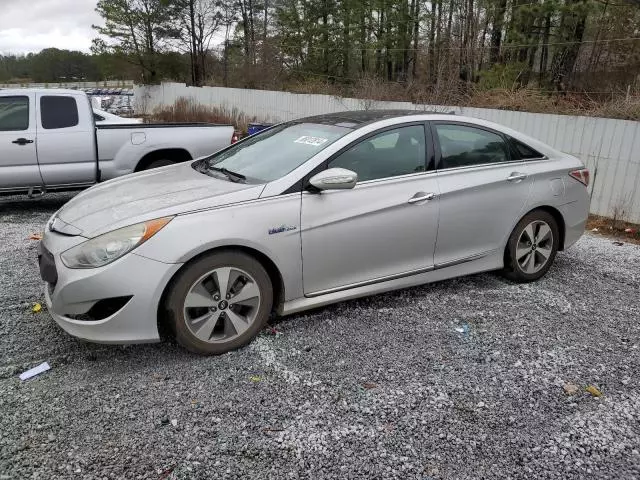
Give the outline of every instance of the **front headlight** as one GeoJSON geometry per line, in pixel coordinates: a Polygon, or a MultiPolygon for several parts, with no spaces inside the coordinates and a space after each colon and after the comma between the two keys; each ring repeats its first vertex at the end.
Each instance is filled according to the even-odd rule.
{"type": "Polygon", "coordinates": [[[71,248],[61,254],[62,261],[68,268],[96,268],[109,264],[136,248],[154,235],[170,222],[173,217],[165,217],[122,228],[99,236],[71,248]]]}

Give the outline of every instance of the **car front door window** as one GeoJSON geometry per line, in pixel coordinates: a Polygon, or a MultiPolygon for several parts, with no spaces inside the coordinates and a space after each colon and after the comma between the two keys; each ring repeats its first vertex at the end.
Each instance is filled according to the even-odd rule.
{"type": "Polygon", "coordinates": [[[357,173],[359,182],[406,175],[425,171],[425,140],[424,127],[420,124],[403,127],[385,131],[366,139],[345,151],[329,163],[329,168],[345,168],[357,173]]]}

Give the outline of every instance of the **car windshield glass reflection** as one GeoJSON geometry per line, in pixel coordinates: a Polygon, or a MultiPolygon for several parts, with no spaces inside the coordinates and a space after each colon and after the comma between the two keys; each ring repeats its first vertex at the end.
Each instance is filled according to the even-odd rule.
{"type": "Polygon", "coordinates": [[[348,128],[319,124],[305,123],[279,125],[248,138],[234,146],[209,158],[205,162],[207,173],[217,176],[221,175],[232,181],[254,183],[262,183],[271,181],[282,177],[301,165],[318,153],[352,130],[348,128]]]}

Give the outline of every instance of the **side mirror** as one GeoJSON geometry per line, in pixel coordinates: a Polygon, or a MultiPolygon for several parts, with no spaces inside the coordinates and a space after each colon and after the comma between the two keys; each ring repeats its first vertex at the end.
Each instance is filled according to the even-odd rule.
{"type": "Polygon", "coordinates": [[[358,178],[357,173],[347,169],[341,168],[331,168],[318,173],[313,176],[309,181],[312,186],[321,191],[325,190],[352,189],[356,185],[358,178]]]}

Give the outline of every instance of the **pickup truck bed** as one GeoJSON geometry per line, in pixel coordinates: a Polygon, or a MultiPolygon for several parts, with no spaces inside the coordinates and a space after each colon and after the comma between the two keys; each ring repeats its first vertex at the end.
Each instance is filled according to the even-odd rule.
{"type": "Polygon", "coordinates": [[[134,172],[198,158],[211,154],[229,145],[234,133],[233,125],[191,124],[123,124],[95,125],[91,104],[86,94],[75,90],[21,89],[0,91],[0,193],[43,192],[52,190],[77,189],[134,172]]]}

